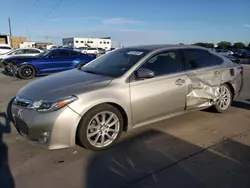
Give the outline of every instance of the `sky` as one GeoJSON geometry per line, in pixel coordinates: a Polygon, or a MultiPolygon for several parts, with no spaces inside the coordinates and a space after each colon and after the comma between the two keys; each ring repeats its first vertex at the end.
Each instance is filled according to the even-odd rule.
{"type": "Polygon", "coordinates": [[[12,26],[12,36],[27,36],[29,41],[51,41],[61,45],[63,37],[112,37],[113,44],[118,43],[125,46],[130,45],[168,43],[166,44],[183,43],[188,44],[198,42],[207,42],[216,43],[220,41],[224,41],[250,43],[250,0],[157,0],[57,0],[0,0],[1,11],[0,20],[0,34],[9,34],[8,23],[8,17],[10,17],[12,26]]]}

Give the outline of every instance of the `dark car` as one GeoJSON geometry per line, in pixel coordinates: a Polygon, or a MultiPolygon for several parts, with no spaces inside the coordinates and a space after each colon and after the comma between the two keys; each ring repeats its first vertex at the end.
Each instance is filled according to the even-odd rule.
{"type": "Polygon", "coordinates": [[[240,63],[240,59],[232,55],[224,55],[225,57],[234,62],[238,64],[240,63]]]}
{"type": "Polygon", "coordinates": [[[58,72],[80,67],[86,64],[97,57],[94,55],[90,55],[81,53],[74,50],[68,49],[51,49],[53,50],[48,50],[36,56],[18,56],[7,58],[3,60],[2,65],[4,67],[5,71],[10,72],[20,78],[25,79],[30,79],[38,75],[45,75],[58,72]]]}
{"type": "Polygon", "coordinates": [[[234,55],[235,57],[244,58],[250,58],[250,50],[246,49],[239,49],[241,50],[237,50],[237,53],[236,51],[234,55]]]}
{"type": "Polygon", "coordinates": [[[105,54],[106,50],[102,48],[96,48],[98,49],[98,53],[101,54],[105,54]]]}

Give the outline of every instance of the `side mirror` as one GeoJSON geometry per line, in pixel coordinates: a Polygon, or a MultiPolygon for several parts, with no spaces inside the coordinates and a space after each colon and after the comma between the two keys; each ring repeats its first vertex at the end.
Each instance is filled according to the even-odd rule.
{"type": "Polygon", "coordinates": [[[154,77],[155,76],[154,72],[148,69],[144,68],[139,68],[136,72],[136,74],[137,78],[141,79],[145,79],[154,77]]]}

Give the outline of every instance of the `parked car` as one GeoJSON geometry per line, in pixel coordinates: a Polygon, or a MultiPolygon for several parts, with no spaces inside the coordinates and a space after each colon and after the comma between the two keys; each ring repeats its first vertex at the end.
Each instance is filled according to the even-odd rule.
{"type": "Polygon", "coordinates": [[[21,48],[17,49],[14,49],[4,54],[0,55],[0,62],[1,60],[2,59],[13,56],[23,56],[21,55],[25,56],[29,55],[30,56],[34,56],[39,54],[44,51],[41,50],[36,48],[21,48]]]}
{"type": "Polygon", "coordinates": [[[9,46],[11,45],[5,44],[0,44],[0,54],[4,54],[12,50],[13,49],[9,46]]]}
{"type": "Polygon", "coordinates": [[[237,52],[235,52],[234,56],[240,58],[250,58],[250,50],[246,49],[242,49],[238,50],[237,52]]]}
{"type": "Polygon", "coordinates": [[[231,50],[225,49],[216,49],[215,51],[220,54],[223,55],[233,55],[234,54],[231,50]]]}
{"type": "Polygon", "coordinates": [[[75,49],[78,51],[83,53],[85,52],[83,51],[88,49],[88,47],[79,47],[75,49]]]}
{"type": "Polygon", "coordinates": [[[114,50],[116,50],[116,48],[111,48],[105,52],[105,54],[109,53],[114,50]]]}
{"type": "Polygon", "coordinates": [[[224,55],[225,57],[234,62],[238,64],[240,63],[240,59],[234,56],[230,55],[224,55]]]}
{"type": "Polygon", "coordinates": [[[17,94],[12,109],[15,125],[20,134],[43,148],[56,149],[73,146],[77,143],[91,150],[104,150],[115,144],[123,132],[192,111],[211,107],[218,112],[226,112],[233,101],[239,94],[242,88],[243,70],[241,65],[236,64],[224,57],[201,47],[181,45],[149,45],[123,48],[95,59],[80,69],[71,70],[45,77],[31,83],[22,88],[17,94]]]}
{"type": "Polygon", "coordinates": [[[98,48],[88,48],[84,50],[83,49],[82,53],[89,54],[98,54],[98,48]]]}
{"type": "Polygon", "coordinates": [[[106,50],[105,52],[105,49],[101,48],[97,48],[98,50],[98,54],[105,54],[106,50]]]}
{"type": "Polygon", "coordinates": [[[30,79],[38,75],[45,75],[61,71],[63,71],[79,67],[84,65],[97,57],[93,55],[92,56],[78,52],[68,49],[54,49],[48,50],[43,52],[36,56],[19,56],[11,57],[3,59],[2,64],[6,72],[10,72],[19,77],[23,79],[30,79]]]}

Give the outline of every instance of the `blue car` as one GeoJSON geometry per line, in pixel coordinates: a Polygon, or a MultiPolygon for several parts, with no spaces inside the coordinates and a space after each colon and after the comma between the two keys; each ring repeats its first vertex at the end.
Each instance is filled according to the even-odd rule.
{"type": "Polygon", "coordinates": [[[11,57],[7,58],[2,61],[2,65],[6,72],[10,72],[20,78],[25,79],[30,79],[36,76],[41,75],[45,75],[58,72],[80,67],[91,61],[97,57],[94,55],[90,55],[81,53],[71,49],[54,49],[43,52],[36,56],[19,56],[11,57]]]}

